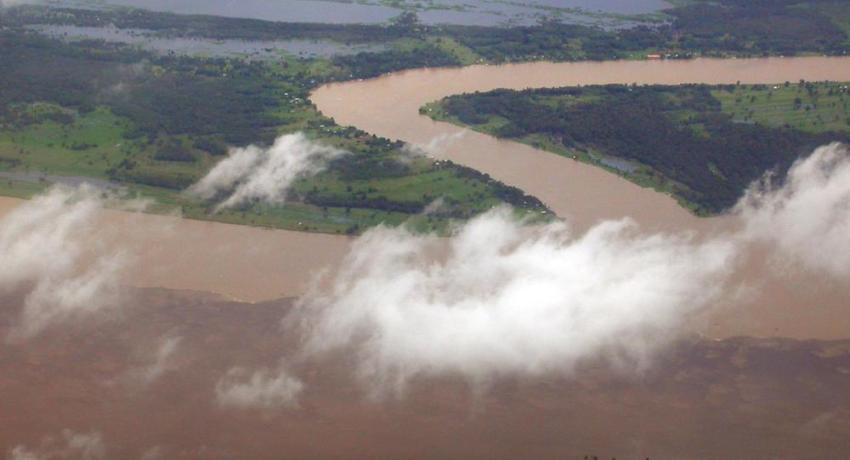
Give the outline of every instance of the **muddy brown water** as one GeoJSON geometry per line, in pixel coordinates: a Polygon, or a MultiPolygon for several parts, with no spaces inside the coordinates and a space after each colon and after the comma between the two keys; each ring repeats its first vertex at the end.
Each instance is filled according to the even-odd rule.
{"type": "MultiPolygon", "coordinates": [[[[107,236],[132,255],[126,282],[136,287],[154,287],[215,293],[237,300],[252,302],[293,296],[303,292],[317,273],[341,260],[348,251],[351,238],[333,235],[277,230],[186,219],[170,216],[146,214],[141,215],[111,210],[100,213],[98,225],[101,230],[95,238],[107,236]]],[[[19,199],[0,197],[0,217],[24,201],[19,199]]]]}
{"type": "MultiPolygon", "coordinates": [[[[850,372],[850,341],[819,342],[770,339],[686,340],[675,345],[641,376],[617,374],[604,365],[583,367],[580,374],[529,379],[503,376],[485,393],[475,397],[464,381],[455,377],[421,379],[413,382],[404,397],[370,401],[351,368],[356,362],[349,354],[290,364],[289,371],[306,383],[298,407],[240,408],[216,404],[216,382],[234,366],[276,369],[282,356],[293,356],[298,338],[282,333],[279,320],[291,307],[286,300],[248,306],[206,296],[142,289],[118,318],[92,323],[69,324],[19,345],[1,344],[0,353],[0,456],[21,445],[37,452],[46,436],[61,436],[62,430],[101,434],[108,459],[577,459],[596,456],[603,459],[845,458],[850,437],[850,395],[846,373],[850,372]],[[173,354],[161,364],[162,374],[147,382],[138,376],[153,363],[156,346],[165,336],[182,338],[173,354]]],[[[6,294],[0,298],[0,337],[4,337],[22,301],[6,294]]],[[[37,458],[90,458],[77,454],[37,458]]]]}
{"type": "MultiPolygon", "coordinates": [[[[418,115],[421,105],[451,94],[496,89],[615,83],[768,83],[800,80],[850,80],[850,58],[803,57],[737,60],[633,61],[566,63],[536,63],[406,71],[370,80],[327,85],[318,89],[311,98],[321,111],[343,125],[352,125],[371,133],[416,144],[432,144],[434,154],[472,167],[537,196],[580,231],[603,219],[631,217],[647,230],[692,231],[704,236],[731,229],[731,218],[696,218],[667,196],[635,185],[603,170],[523,145],[472,132],[455,137],[463,129],[418,115]]],[[[338,264],[352,242],[348,237],[272,230],[151,215],[129,221],[121,212],[107,212],[103,217],[105,226],[124,226],[131,230],[138,258],[128,283],[138,287],[156,287],[212,292],[247,301],[259,301],[302,294],[316,272],[338,264]]],[[[850,285],[806,272],[774,277],[761,261],[763,252],[747,259],[739,279],[754,290],[744,300],[726,301],[723,308],[697,321],[702,332],[718,337],[741,335],[833,338],[850,337],[850,285]]],[[[22,201],[0,197],[0,215],[22,201]]]]}
{"type": "MultiPolygon", "coordinates": [[[[850,80],[850,58],[803,57],[799,58],[732,59],[708,59],[657,61],[626,61],[559,63],[531,63],[406,71],[371,80],[326,85],[316,90],[310,98],[323,113],[342,125],[351,125],[377,135],[423,145],[461,133],[462,128],[421,116],[417,110],[425,104],[450,95],[503,88],[516,89],[618,83],[661,84],[711,83],[777,83],[802,79],[844,81],[850,80]]],[[[697,219],[668,196],[640,187],[602,169],[514,142],[500,140],[487,135],[467,131],[459,137],[448,141],[435,154],[482,171],[508,184],[516,186],[541,199],[559,215],[583,229],[597,220],[631,216],[644,225],[674,230],[707,228],[716,225],[718,219],[697,219]]]]}
{"type": "MultiPolygon", "coordinates": [[[[648,231],[692,231],[705,237],[734,230],[735,220],[729,217],[699,218],[678,205],[671,197],[636,185],[602,169],[511,141],[504,141],[442,122],[436,122],[418,113],[420,106],[450,95],[503,88],[518,89],[615,83],[660,84],[781,83],[803,79],[811,81],[850,81],[850,58],[801,57],[797,58],[732,59],[699,59],[683,61],[628,61],[561,63],[531,63],[406,71],[371,80],[330,84],[317,89],[312,96],[313,101],[323,113],[342,125],[352,125],[371,133],[429,147],[429,153],[476,169],[538,197],[579,232],[602,220],[630,217],[648,231]]],[[[769,251],[756,249],[745,256],[735,278],[749,290],[743,298],[723,300],[725,307],[701,319],[700,329],[709,335],[721,337],[739,335],[810,337],[850,337],[850,285],[845,281],[825,279],[822,275],[803,271],[776,276],[769,268],[769,251]]]]}
{"type": "MultiPolygon", "coordinates": [[[[352,368],[357,362],[348,354],[290,363],[289,370],[307,384],[296,408],[233,408],[216,404],[216,383],[233,367],[276,369],[282,357],[296,356],[300,337],[283,331],[280,320],[292,309],[292,298],[248,305],[206,294],[155,289],[130,289],[119,315],[105,315],[98,321],[71,322],[22,344],[0,343],[0,453],[9,454],[16,445],[45,453],[46,436],[60,437],[63,430],[101,433],[108,458],[441,458],[702,458],[841,458],[850,446],[849,342],[740,338],[714,340],[690,336],[670,347],[641,375],[625,375],[592,362],[577,375],[501,379],[482,395],[473,395],[466,383],[454,377],[415,381],[404,398],[370,402],[352,368]],[[180,337],[176,352],[165,361],[161,376],[146,383],[137,376],[152,364],[157,345],[164,337],[180,337]]],[[[350,238],[194,221],[173,217],[106,211],[100,213],[96,238],[114,239],[138,258],[126,281],[134,286],[215,292],[234,298],[254,301],[301,294],[316,271],[336,265],[350,247],[350,238]]],[[[631,216],[648,228],[709,234],[731,228],[730,219],[696,219],[666,197],[634,186],[611,174],[524,146],[471,134],[439,153],[470,164],[480,155],[481,169],[510,183],[511,165],[543,164],[526,173],[526,187],[581,229],[600,219],[631,216]],[[488,160],[487,145],[502,149],[497,161],[488,160]],[[558,182],[569,175],[587,186],[558,182]]],[[[850,337],[847,285],[808,274],[789,275],[785,283],[767,276],[761,250],[743,263],[741,282],[761,293],[745,301],[726,303],[696,323],[715,338],[733,335],[782,335],[807,338],[850,337]]],[[[465,69],[409,73],[319,90],[360,97],[370,87],[410,75],[409,97],[418,97],[431,74],[437,83],[465,69]]],[[[428,135],[401,139],[423,142],[457,128],[418,117],[414,103],[410,111],[378,113],[389,127],[401,118],[433,129],[428,135]]],[[[7,336],[24,302],[20,292],[0,295],[0,338],[7,336]]],[[[23,201],[0,197],[0,217],[23,201]]],[[[789,80],[810,67],[794,64],[780,75],[789,80]]],[[[542,70],[553,64],[527,66],[529,83],[542,70]]],[[[563,74],[586,65],[565,64],[563,74]]],[[[637,64],[623,62],[622,73],[637,64]]],[[[818,79],[806,73],[795,78],[818,79]]]]}

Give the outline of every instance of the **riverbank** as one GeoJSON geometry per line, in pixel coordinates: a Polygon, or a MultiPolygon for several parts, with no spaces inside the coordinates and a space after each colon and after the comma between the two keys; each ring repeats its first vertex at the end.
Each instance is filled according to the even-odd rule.
{"type": "Polygon", "coordinates": [[[770,171],[781,180],[794,162],[821,146],[836,142],[850,143],[850,105],[847,82],[801,82],[766,85],[612,85],[550,88],[519,91],[502,89],[489,92],[449,96],[420,108],[420,114],[503,139],[520,142],[605,169],[639,185],[672,195],[685,207],[700,215],[719,215],[733,207],[747,188],[770,171]]]}
{"type": "Polygon", "coordinates": [[[630,216],[649,228],[707,230],[724,221],[723,217],[704,219],[693,216],[677,204],[672,198],[638,186],[598,168],[513,142],[503,141],[442,122],[436,122],[419,114],[419,107],[450,95],[498,89],[519,89],[604,84],[661,84],[672,85],[688,83],[724,84],[735,83],[781,83],[787,81],[850,81],[850,58],[810,57],[789,58],[727,59],[698,59],[682,61],[626,61],[551,63],[546,62],[403,71],[374,79],[325,85],[314,91],[310,97],[321,112],[343,126],[349,125],[380,136],[425,146],[439,144],[440,149],[430,149],[434,158],[445,158],[488,174],[495,179],[519,188],[540,199],[558,215],[567,219],[580,230],[600,220],[630,216]]]}
{"type": "MultiPolygon", "coordinates": [[[[627,217],[637,222],[644,231],[683,232],[706,238],[735,232],[738,221],[727,215],[701,219],[682,207],[671,197],[639,186],[605,170],[522,144],[498,139],[446,123],[434,121],[418,113],[421,106],[449,95],[502,88],[517,89],[622,83],[677,85],[687,83],[723,84],[746,83],[783,83],[787,81],[850,81],[850,58],[801,57],[789,58],[731,59],[698,59],[687,61],[630,61],[508,64],[499,66],[475,66],[458,69],[431,69],[397,72],[377,79],[324,85],[310,96],[320,111],[342,125],[350,125],[381,136],[426,146],[433,157],[452,161],[485,172],[496,179],[536,196],[580,233],[601,221],[627,217]]],[[[739,335],[837,338],[850,336],[849,285],[802,270],[775,271],[768,248],[753,248],[741,257],[741,265],[735,276],[741,292],[699,320],[701,332],[718,338],[739,335]]]]}
{"type": "MultiPolygon", "coordinates": [[[[734,221],[728,217],[698,218],[677,205],[674,199],[637,186],[603,170],[517,143],[498,140],[478,133],[466,132],[448,123],[436,123],[418,113],[420,105],[445,95],[504,86],[557,86],[635,80],[648,83],[698,82],[707,79],[726,81],[829,80],[850,79],[850,59],[795,58],[723,61],[574,63],[485,66],[462,69],[433,69],[404,72],[370,80],[323,86],[313,95],[318,108],[343,124],[352,124],[369,131],[429,147],[435,158],[448,158],[478,168],[513,185],[519,184],[540,196],[579,233],[600,220],[631,217],[646,231],[691,232],[703,238],[734,230],[734,221]]],[[[338,265],[350,247],[350,237],[264,229],[152,215],[135,215],[127,227],[128,243],[142,249],[135,272],[126,281],[133,286],[207,291],[249,301],[301,296],[315,272],[338,265]]],[[[757,250],[746,257],[735,280],[741,288],[737,297],[694,321],[699,331],[715,338],[743,335],[806,338],[850,338],[850,314],[846,307],[850,286],[805,272],[777,274],[770,269],[768,253],[757,250]]],[[[113,226],[128,222],[125,214],[109,211],[108,223],[113,226]]],[[[0,202],[6,211],[22,202],[4,197],[0,202]]]]}

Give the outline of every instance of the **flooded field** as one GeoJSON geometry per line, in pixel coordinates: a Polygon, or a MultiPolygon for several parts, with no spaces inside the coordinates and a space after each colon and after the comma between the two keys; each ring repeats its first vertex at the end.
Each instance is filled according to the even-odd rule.
{"type": "Polygon", "coordinates": [[[82,0],[31,0],[30,3],[45,3],[60,6],[99,8],[114,6],[125,6],[184,14],[199,14],[290,22],[355,23],[384,23],[406,10],[416,11],[424,24],[450,24],[488,26],[513,25],[531,25],[545,17],[554,17],[567,22],[613,27],[627,25],[631,20],[619,16],[653,13],[670,6],[662,0],[642,0],[636,1],[614,0],[595,1],[585,0],[452,0],[404,1],[366,0],[355,2],[339,0],[190,0],[176,2],[164,0],[108,0],[104,1],[82,0]]]}
{"type": "Polygon", "coordinates": [[[146,50],[162,54],[172,53],[185,55],[215,57],[240,57],[261,60],[279,59],[286,54],[303,58],[328,57],[355,54],[361,52],[378,52],[386,48],[383,44],[346,44],[325,40],[281,40],[273,41],[221,40],[181,37],[167,37],[161,36],[150,30],[132,29],[121,29],[113,27],[86,27],[63,25],[35,25],[28,28],[47,36],[68,41],[88,40],[92,39],[134,45],[146,50]]]}

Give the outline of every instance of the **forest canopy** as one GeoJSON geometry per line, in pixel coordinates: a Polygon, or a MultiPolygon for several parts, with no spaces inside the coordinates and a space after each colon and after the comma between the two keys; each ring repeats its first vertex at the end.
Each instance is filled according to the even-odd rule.
{"type": "Polygon", "coordinates": [[[422,110],[437,118],[449,120],[504,138],[520,140],[607,167],[635,180],[668,190],[700,212],[718,213],[733,205],[748,185],[768,171],[775,171],[780,179],[795,160],[815,147],[829,142],[850,140],[850,93],[846,84],[797,82],[783,85],[728,85],[642,86],[612,85],[517,91],[505,90],[452,96],[422,110]]]}

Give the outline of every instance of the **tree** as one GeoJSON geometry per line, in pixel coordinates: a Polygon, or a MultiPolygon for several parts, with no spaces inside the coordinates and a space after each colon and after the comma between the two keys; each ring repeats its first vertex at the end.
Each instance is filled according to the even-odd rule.
{"type": "Polygon", "coordinates": [[[405,30],[413,30],[421,24],[417,15],[416,12],[408,10],[403,12],[399,15],[395,17],[391,20],[391,24],[393,27],[405,30]]]}

